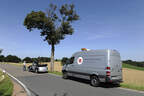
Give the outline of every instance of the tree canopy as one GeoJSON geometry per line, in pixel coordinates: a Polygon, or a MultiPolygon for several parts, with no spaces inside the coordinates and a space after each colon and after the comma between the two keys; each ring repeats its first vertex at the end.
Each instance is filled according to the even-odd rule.
{"type": "Polygon", "coordinates": [[[78,20],[79,18],[78,14],[77,16],[75,9],[74,11],[74,6],[73,4],[67,5],[69,4],[62,5],[60,9],[59,8],[58,12],[56,11],[57,7],[56,5],[50,4],[50,8],[45,12],[41,11],[32,11],[31,13],[27,14],[27,15],[24,21],[24,26],[30,31],[34,30],[32,29],[37,29],[41,31],[41,36],[45,37],[44,38],[44,41],[47,41],[50,45],[54,44],[54,45],[59,43],[60,41],[60,40],[64,39],[66,35],[72,35],[72,34],[74,30],[72,27],[71,23],[74,21],[78,20]]]}

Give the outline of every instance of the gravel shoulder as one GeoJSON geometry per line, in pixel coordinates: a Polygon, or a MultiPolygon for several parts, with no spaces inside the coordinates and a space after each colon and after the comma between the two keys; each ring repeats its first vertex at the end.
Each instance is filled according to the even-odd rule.
{"type": "Polygon", "coordinates": [[[18,83],[13,80],[12,79],[13,87],[13,92],[12,96],[27,96],[27,95],[25,91],[18,83]]]}

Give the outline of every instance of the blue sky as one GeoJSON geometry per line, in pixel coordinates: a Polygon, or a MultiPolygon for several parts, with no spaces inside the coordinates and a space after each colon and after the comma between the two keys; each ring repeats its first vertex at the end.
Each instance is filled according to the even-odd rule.
{"type": "Polygon", "coordinates": [[[39,31],[34,30],[33,32],[29,32],[23,25],[24,17],[33,10],[38,11],[40,10],[45,11],[49,4],[52,3],[59,5],[67,3],[75,3],[77,13],[80,15],[80,21],[74,22],[73,26],[75,30],[74,34],[72,36],[68,36],[63,40],[61,41],[59,45],[56,45],[55,58],[70,57],[74,52],[78,51],[82,48],[95,49],[115,49],[119,51],[123,60],[128,59],[144,61],[144,43],[143,45],[144,39],[144,5],[143,7],[144,1],[142,0],[1,0],[0,5],[0,48],[4,49],[3,54],[6,55],[11,54],[16,55],[22,58],[28,56],[32,57],[45,56],[49,57],[51,53],[50,54],[51,47],[46,43],[48,42],[44,42],[40,36],[39,31]]]}

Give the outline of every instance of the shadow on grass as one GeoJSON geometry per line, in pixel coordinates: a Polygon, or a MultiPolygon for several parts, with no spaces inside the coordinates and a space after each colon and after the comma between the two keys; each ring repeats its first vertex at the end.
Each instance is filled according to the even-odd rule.
{"type": "MultiPolygon", "coordinates": [[[[106,88],[116,88],[121,86],[119,84],[107,83],[100,83],[99,87],[106,88]]],[[[81,79],[79,78],[69,77],[69,80],[72,80],[80,83],[84,83],[89,85],[90,87],[90,80],[81,79]]]]}

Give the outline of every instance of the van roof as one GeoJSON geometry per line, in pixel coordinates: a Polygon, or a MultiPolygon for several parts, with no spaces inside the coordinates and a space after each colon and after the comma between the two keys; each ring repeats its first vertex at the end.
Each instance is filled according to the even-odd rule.
{"type": "Polygon", "coordinates": [[[82,53],[85,52],[83,53],[94,52],[108,52],[108,50],[112,52],[120,53],[116,50],[112,49],[95,49],[97,50],[93,50],[83,51],[79,51],[73,54],[72,56],[76,55],[77,54],[82,53]]]}

